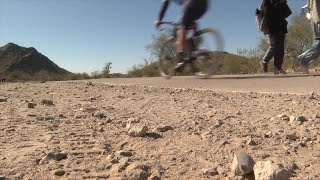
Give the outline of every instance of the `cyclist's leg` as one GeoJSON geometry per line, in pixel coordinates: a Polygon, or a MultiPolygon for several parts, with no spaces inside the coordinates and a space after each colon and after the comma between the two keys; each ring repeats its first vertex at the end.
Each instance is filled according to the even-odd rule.
{"type": "Polygon", "coordinates": [[[180,57],[179,62],[177,66],[176,65],[176,69],[180,68],[184,65],[183,63],[184,51],[186,47],[186,35],[189,29],[193,29],[195,32],[195,28],[196,26],[195,21],[201,18],[205,13],[207,9],[208,5],[207,0],[190,0],[186,3],[181,19],[181,28],[179,32],[178,31],[177,48],[177,52],[179,59],[180,57]]]}
{"type": "MultiPolygon", "coordinates": [[[[187,30],[192,30],[195,32],[197,27],[196,22],[198,20],[204,15],[208,8],[208,0],[190,0],[186,3],[181,19],[181,26],[187,30]]],[[[184,50],[185,50],[186,44],[185,34],[181,34],[185,37],[181,37],[180,42],[182,44],[177,46],[179,51],[176,52],[180,52],[184,50]]]]}

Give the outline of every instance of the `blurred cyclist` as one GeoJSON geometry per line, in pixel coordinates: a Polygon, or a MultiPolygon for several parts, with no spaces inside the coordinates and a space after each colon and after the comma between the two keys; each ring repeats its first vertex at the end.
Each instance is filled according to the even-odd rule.
{"type": "Polygon", "coordinates": [[[186,35],[189,29],[195,29],[196,27],[195,21],[198,20],[204,15],[208,8],[208,0],[163,0],[162,7],[160,11],[159,18],[159,19],[155,21],[155,26],[159,27],[164,16],[171,1],[183,6],[183,10],[182,15],[180,20],[181,26],[177,33],[177,43],[176,50],[178,58],[178,64],[176,65],[175,70],[177,70],[181,68],[184,64],[184,50],[186,46],[186,35]]]}

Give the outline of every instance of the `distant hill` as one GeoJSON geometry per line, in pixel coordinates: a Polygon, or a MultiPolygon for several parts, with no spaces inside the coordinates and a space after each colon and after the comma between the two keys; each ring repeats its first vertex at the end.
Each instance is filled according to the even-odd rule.
{"type": "Polygon", "coordinates": [[[18,79],[28,80],[37,79],[41,76],[46,76],[45,78],[48,80],[53,80],[62,79],[72,73],[62,68],[61,68],[53,62],[47,57],[38,52],[35,48],[32,47],[28,48],[22,47],[13,43],[9,43],[4,46],[0,48],[0,76],[9,76],[13,79],[18,79]]]}

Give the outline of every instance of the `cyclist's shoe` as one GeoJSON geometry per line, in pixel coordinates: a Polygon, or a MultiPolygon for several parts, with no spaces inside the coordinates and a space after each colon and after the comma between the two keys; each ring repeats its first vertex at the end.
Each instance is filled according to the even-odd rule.
{"type": "Polygon", "coordinates": [[[262,61],[260,61],[260,66],[261,70],[263,73],[267,73],[268,71],[268,63],[266,63],[262,61]]]}
{"type": "Polygon", "coordinates": [[[182,62],[178,62],[174,68],[174,71],[177,72],[181,72],[186,62],[184,61],[180,61],[182,62]]]}
{"type": "Polygon", "coordinates": [[[203,72],[199,71],[198,72],[194,72],[193,75],[196,76],[202,76],[203,77],[207,75],[203,72]]]}
{"type": "Polygon", "coordinates": [[[191,63],[197,59],[197,57],[195,56],[191,56],[186,58],[183,60],[187,63],[191,63]]]}

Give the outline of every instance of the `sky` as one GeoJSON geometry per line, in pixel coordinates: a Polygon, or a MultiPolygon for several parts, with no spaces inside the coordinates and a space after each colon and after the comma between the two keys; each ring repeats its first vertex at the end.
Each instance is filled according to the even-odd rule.
{"type": "MultiPolygon", "coordinates": [[[[158,32],[153,23],[157,18],[162,0],[50,0],[0,0],[0,47],[10,42],[17,44],[24,47],[33,47],[61,67],[72,72],[85,72],[90,73],[96,70],[101,70],[103,66],[106,62],[112,62],[112,72],[126,73],[130,67],[135,64],[143,63],[143,59],[150,57],[149,52],[144,48],[152,42],[152,36],[157,34],[158,32]]],[[[225,51],[232,53],[237,53],[237,48],[255,48],[258,40],[262,35],[256,28],[254,11],[260,4],[262,0],[211,0],[211,6],[209,10],[199,22],[200,27],[211,26],[219,29],[224,37],[225,43],[225,51]]],[[[181,11],[181,7],[172,3],[167,12],[165,20],[177,20],[181,11]]],[[[299,13],[301,7],[305,4],[307,0],[287,0],[293,12],[299,13]]]]}

